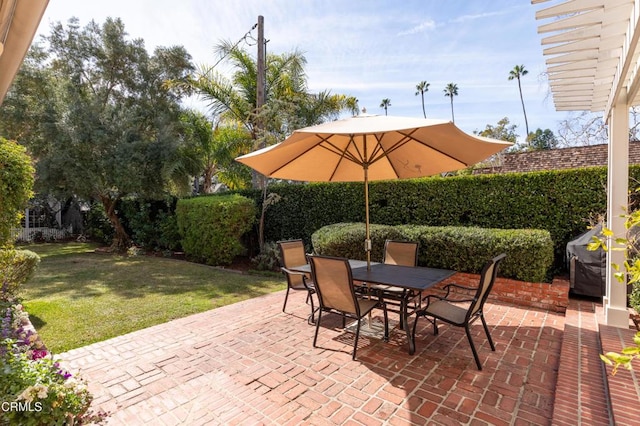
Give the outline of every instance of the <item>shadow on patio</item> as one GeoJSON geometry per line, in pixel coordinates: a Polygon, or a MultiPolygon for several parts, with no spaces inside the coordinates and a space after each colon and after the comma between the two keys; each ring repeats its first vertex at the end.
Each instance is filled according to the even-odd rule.
{"type": "Polygon", "coordinates": [[[325,319],[319,335],[319,348],[312,348],[314,327],[306,324],[308,308],[304,303],[304,294],[292,294],[286,313],[280,312],[284,295],[280,292],[181,319],[67,352],[61,356],[72,370],[79,368],[95,396],[94,407],[112,412],[108,424],[346,424],[425,424],[429,419],[435,423],[454,424],[477,421],[481,424],[512,424],[516,419],[523,424],[550,424],[553,412],[555,387],[565,315],[491,303],[486,306],[486,317],[498,350],[491,352],[480,324],[472,326],[484,371],[477,370],[463,329],[442,325],[440,335],[435,337],[427,320],[419,322],[416,355],[408,355],[405,334],[395,328],[388,343],[362,336],[356,361],[351,360],[352,334],[339,330],[340,318],[325,319]]]}

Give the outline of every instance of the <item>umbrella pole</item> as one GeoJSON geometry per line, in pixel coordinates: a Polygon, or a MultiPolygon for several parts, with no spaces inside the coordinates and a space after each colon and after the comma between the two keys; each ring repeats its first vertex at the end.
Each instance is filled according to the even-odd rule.
{"type": "MultiPolygon", "coordinates": [[[[367,263],[367,270],[370,270],[371,252],[370,228],[369,221],[369,204],[368,181],[368,166],[366,163],[364,166],[364,174],[365,196],[365,232],[366,236],[365,243],[365,247],[367,263]]],[[[371,310],[368,315],[368,328],[371,329],[372,319],[371,310]]],[[[371,299],[371,294],[369,291],[369,299],[371,299]]],[[[369,282],[365,285],[369,286],[369,282]]]]}
{"type": "Polygon", "coordinates": [[[365,247],[367,263],[367,270],[370,270],[371,255],[371,251],[372,247],[370,236],[369,211],[369,202],[368,179],[368,168],[365,163],[364,170],[365,199],[365,230],[366,236],[365,243],[365,247]]]}

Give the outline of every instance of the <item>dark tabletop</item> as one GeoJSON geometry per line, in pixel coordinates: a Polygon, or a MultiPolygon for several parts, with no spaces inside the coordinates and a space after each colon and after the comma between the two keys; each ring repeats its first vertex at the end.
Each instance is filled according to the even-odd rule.
{"type": "Polygon", "coordinates": [[[416,267],[382,264],[372,264],[369,271],[365,265],[352,268],[353,280],[379,284],[396,286],[414,290],[425,290],[453,275],[456,271],[442,269],[422,267],[416,267]]]}
{"type": "MultiPolygon", "coordinates": [[[[437,284],[447,278],[455,274],[455,271],[435,268],[403,266],[386,264],[371,262],[370,270],[367,270],[366,261],[353,260],[348,260],[352,269],[353,280],[362,282],[396,286],[419,291],[427,289],[437,284]]],[[[310,273],[311,269],[309,263],[291,268],[292,270],[300,272],[310,273]]]]}

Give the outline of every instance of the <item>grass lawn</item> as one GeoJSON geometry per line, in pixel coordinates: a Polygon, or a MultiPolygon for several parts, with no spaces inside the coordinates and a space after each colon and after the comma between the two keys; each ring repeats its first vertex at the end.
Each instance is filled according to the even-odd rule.
{"type": "Polygon", "coordinates": [[[287,286],[284,279],[279,276],[246,275],[224,271],[207,266],[168,258],[142,256],[120,256],[93,252],[96,246],[85,243],[66,243],[62,244],[36,244],[18,247],[34,251],[40,255],[41,261],[34,275],[23,287],[20,295],[33,323],[50,351],[58,353],[178,318],[283,289],[287,286]]]}

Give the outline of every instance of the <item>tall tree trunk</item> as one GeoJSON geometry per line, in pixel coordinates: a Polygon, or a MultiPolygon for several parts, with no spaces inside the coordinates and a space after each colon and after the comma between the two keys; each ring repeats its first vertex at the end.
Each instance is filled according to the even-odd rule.
{"type": "Polygon", "coordinates": [[[204,176],[203,193],[208,194],[212,193],[213,191],[213,187],[212,183],[213,177],[216,173],[215,166],[210,166],[205,169],[204,176]]]}
{"type": "Polygon", "coordinates": [[[455,125],[454,111],[453,104],[453,94],[451,97],[451,107],[452,117],[452,121],[455,125]]]}
{"type": "Polygon", "coordinates": [[[113,199],[107,195],[100,195],[99,197],[102,203],[108,218],[113,226],[115,233],[111,247],[115,252],[125,252],[130,247],[131,243],[130,237],[128,235],[115,211],[115,207],[118,199],[113,199]]]}
{"type": "Polygon", "coordinates": [[[522,92],[520,80],[520,78],[518,78],[518,83],[520,96],[524,115],[526,130],[526,136],[525,140],[528,142],[529,131],[527,118],[525,108],[522,92]]]}
{"type": "Polygon", "coordinates": [[[423,115],[425,119],[426,117],[425,105],[424,100],[424,92],[421,92],[422,103],[423,115]]]}

